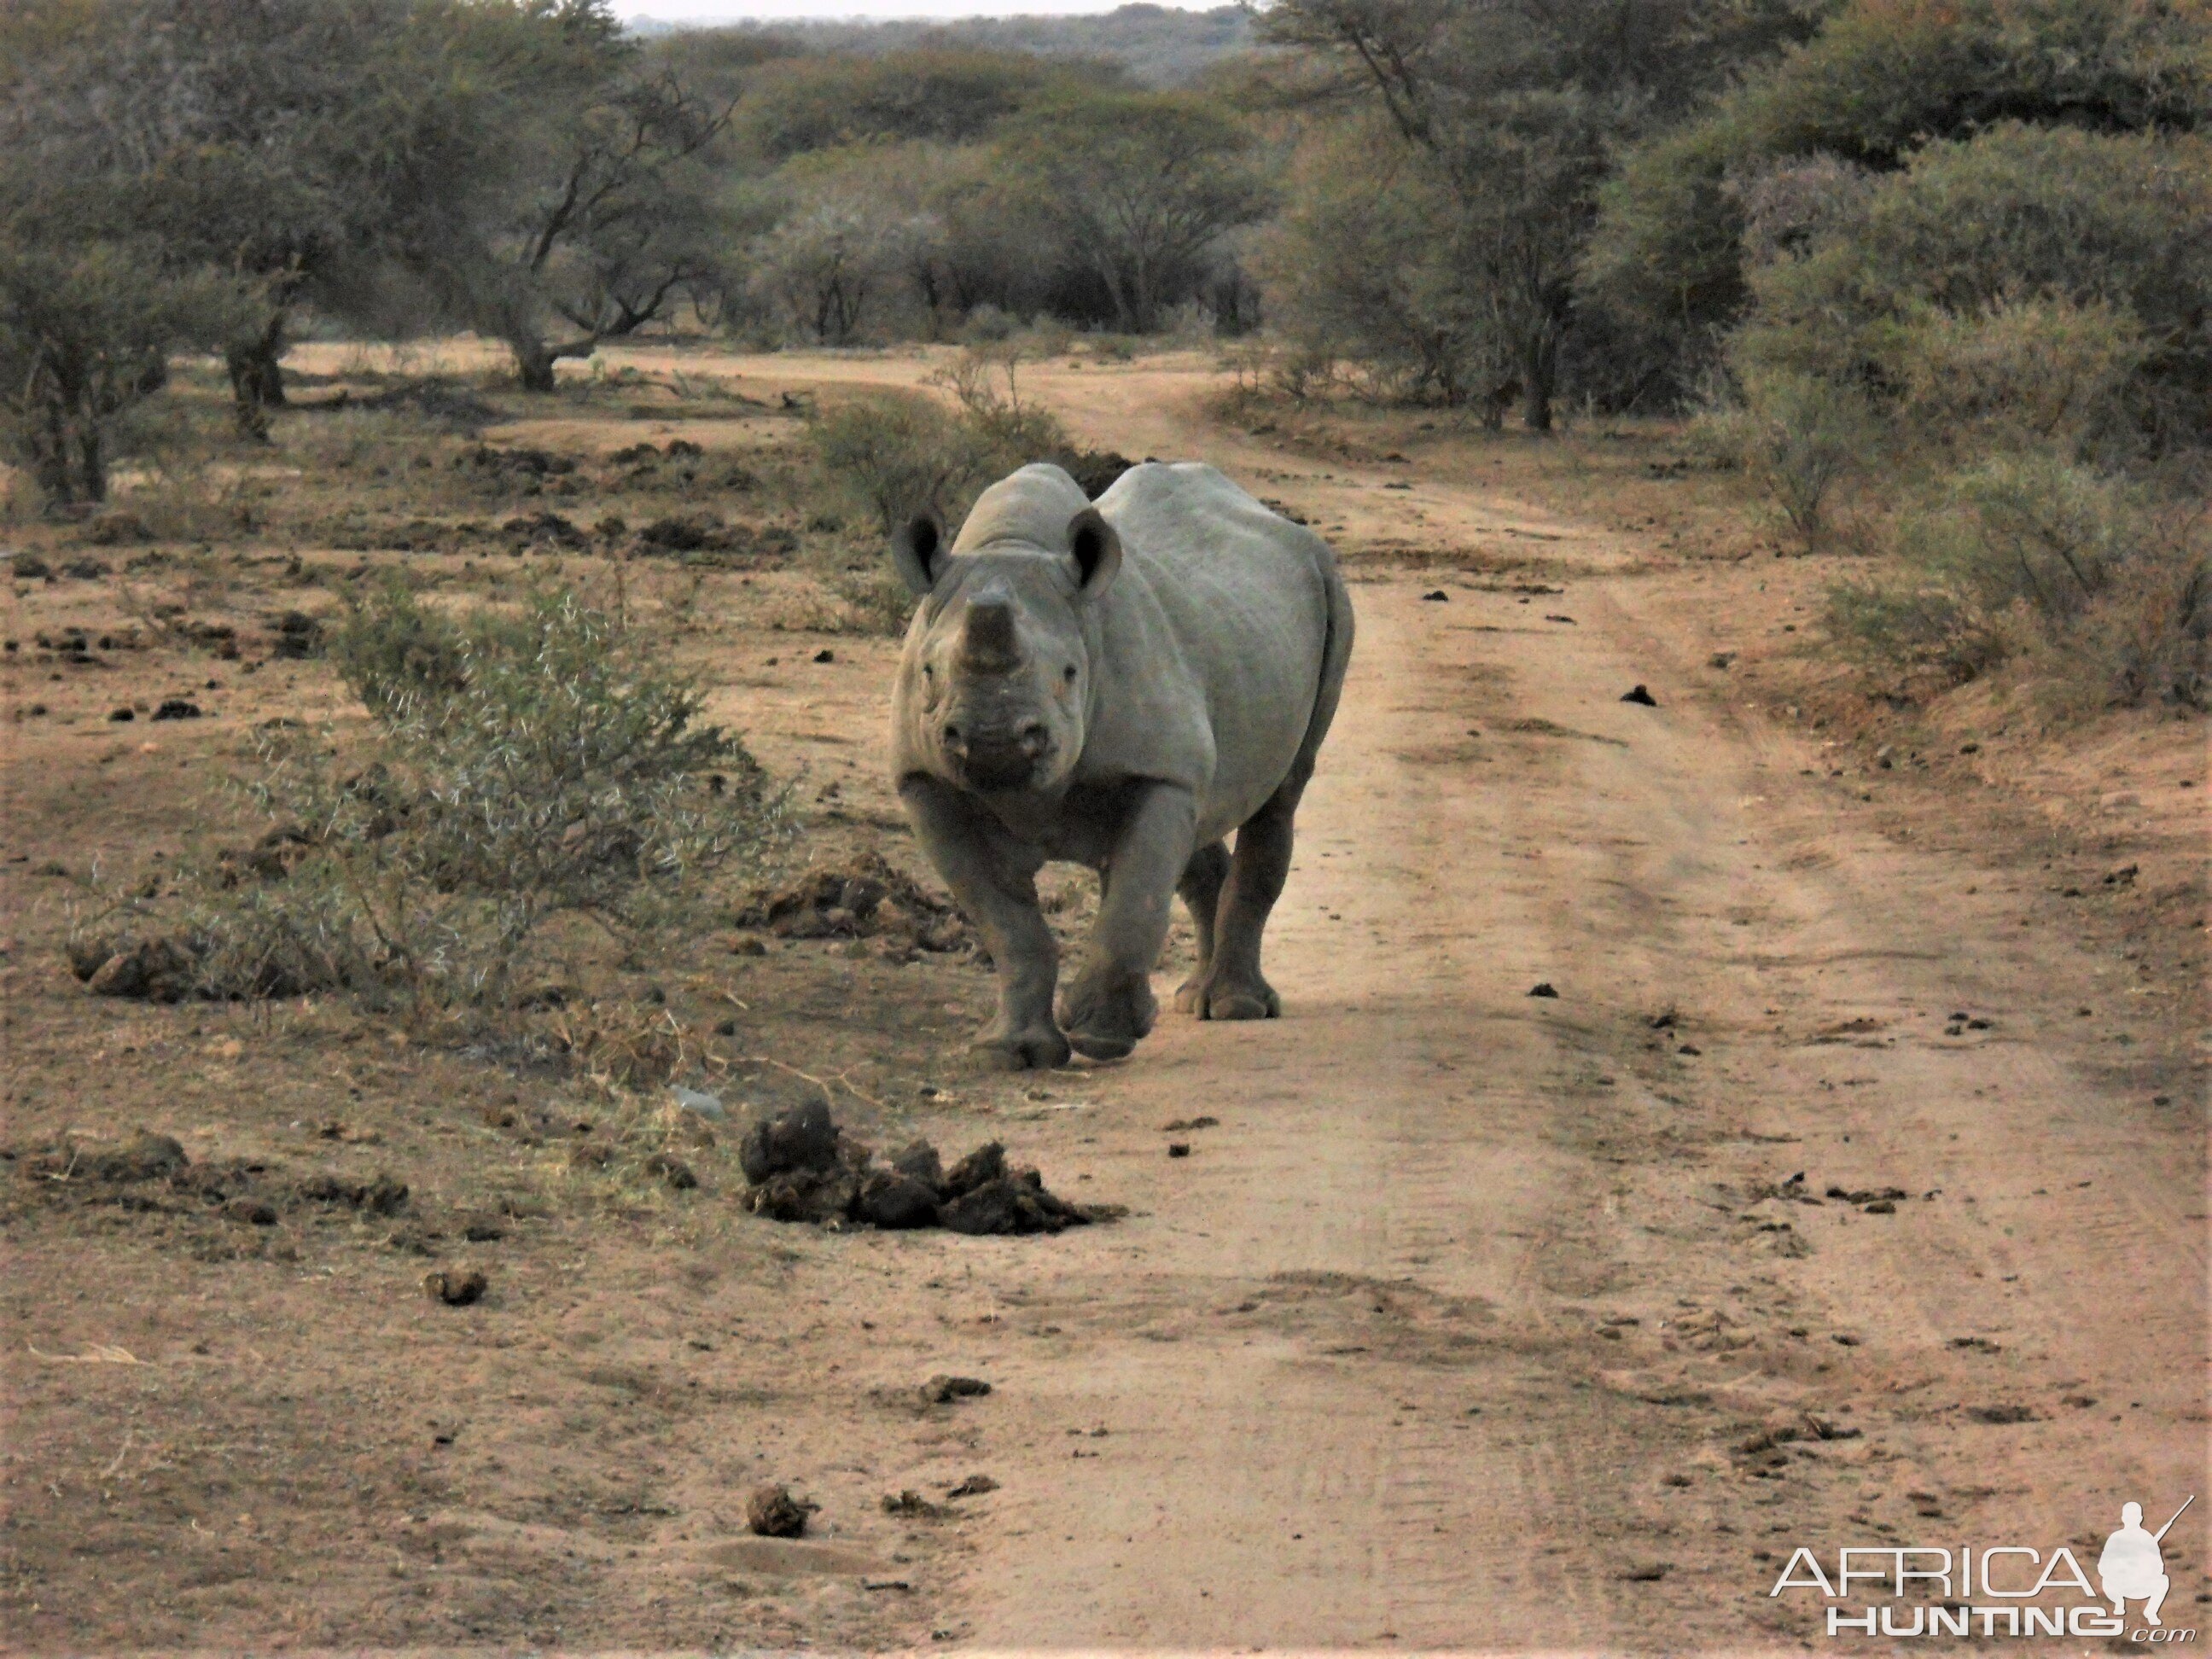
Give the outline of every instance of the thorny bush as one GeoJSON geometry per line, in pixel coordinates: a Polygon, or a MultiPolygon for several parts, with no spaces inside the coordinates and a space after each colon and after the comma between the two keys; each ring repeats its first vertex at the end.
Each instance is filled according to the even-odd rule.
{"type": "Polygon", "coordinates": [[[759,860],[786,837],[783,799],[734,734],[697,723],[704,696],[694,682],[653,661],[621,617],[560,588],[533,594],[519,616],[437,617],[396,585],[368,599],[332,639],[339,672],[376,718],[368,742],[340,751],[329,732],[264,732],[255,774],[244,786],[273,827],[256,849],[227,855],[174,883],[184,947],[197,962],[197,992],[221,998],[340,988],[418,1018],[481,1015],[513,1006],[516,976],[542,929],[556,916],[589,917],[631,948],[649,931],[680,927],[711,875],[759,860]]]}

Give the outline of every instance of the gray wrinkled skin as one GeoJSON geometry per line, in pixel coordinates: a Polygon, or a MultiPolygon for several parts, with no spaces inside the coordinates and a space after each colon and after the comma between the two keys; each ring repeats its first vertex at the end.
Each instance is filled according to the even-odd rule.
{"type": "Polygon", "coordinates": [[[1260,972],[1261,935],[1289,870],[1295,809],[1338,702],[1353,635],[1351,605],[1326,543],[1267,508],[1209,465],[1149,464],[1130,470],[1092,507],[1066,472],[1048,465],[1028,465],[984,493],[948,553],[933,520],[918,520],[895,541],[893,562],[923,601],[908,632],[892,700],[894,779],[923,848],[983,938],[998,969],[1000,1009],[974,1045],[986,1063],[1006,1069],[1064,1066],[1073,1051],[1101,1060],[1127,1055],[1156,1018],[1148,978],[1166,937],[1170,895],[1181,893],[1196,924],[1200,962],[1176,1002],[1200,1018],[1263,1018],[1279,1013],[1279,1000],[1260,972]],[[1048,860],[1084,863],[1102,873],[1103,901],[1084,963],[1054,1007],[1058,949],[1038,907],[1033,878],[1048,860]]]}

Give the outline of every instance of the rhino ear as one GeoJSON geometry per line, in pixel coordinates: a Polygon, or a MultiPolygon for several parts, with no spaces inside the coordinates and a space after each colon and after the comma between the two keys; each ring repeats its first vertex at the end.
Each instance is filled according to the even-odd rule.
{"type": "Polygon", "coordinates": [[[933,589],[938,574],[941,573],[944,561],[941,526],[933,514],[916,515],[892,536],[891,556],[894,567],[916,596],[927,596],[933,589]]]}
{"type": "Polygon", "coordinates": [[[1103,593],[1114,580],[1121,562],[1121,545],[1116,532],[1093,507],[1087,507],[1072,519],[1069,525],[1070,550],[1080,574],[1079,592],[1085,599],[1095,599],[1103,593]]]}

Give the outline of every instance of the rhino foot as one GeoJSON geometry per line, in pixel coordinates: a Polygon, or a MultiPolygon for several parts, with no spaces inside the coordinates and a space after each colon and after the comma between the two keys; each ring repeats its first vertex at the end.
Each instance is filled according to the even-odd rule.
{"type": "Polygon", "coordinates": [[[988,1029],[971,1043],[969,1054],[981,1068],[992,1071],[1015,1072],[1033,1069],[1056,1069],[1068,1065],[1071,1056],[1070,1042],[1060,1031],[1048,1024],[1005,1034],[988,1029]]]}
{"type": "Polygon", "coordinates": [[[1189,981],[1176,993],[1178,1009],[1195,1015],[1199,1019],[1222,1020],[1255,1020],[1280,1017],[1280,999],[1272,987],[1256,976],[1249,981],[1233,981],[1221,978],[1189,981]]]}
{"type": "Polygon", "coordinates": [[[1153,1027],[1158,1008],[1145,975],[1125,975],[1103,972],[1085,975],[1066,988],[1059,1015],[1075,1051],[1093,1060],[1125,1058],[1153,1027]]]}

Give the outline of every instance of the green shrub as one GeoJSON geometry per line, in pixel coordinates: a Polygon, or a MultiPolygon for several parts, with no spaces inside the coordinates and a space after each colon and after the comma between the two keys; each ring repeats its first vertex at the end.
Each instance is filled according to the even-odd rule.
{"type": "Polygon", "coordinates": [[[1709,415],[1703,424],[1706,441],[1734,459],[1749,481],[1808,551],[1820,545],[1827,534],[1827,507],[1836,483],[1863,463],[1878,440],[1878,429],[1863,398],[1852,390],[1814,376],[1785,370],[1759,369],[1744,376],[1741,404],[1709,415]]]}
{"type": "Polygon", "coordinates": [[[1951,590],[1924,580],[1870,580],[1857,578],[1839,582],[1829,591],[1826,612],[1827,631],[1847,658],[1873,670],[1931,671],[1946,684],[1972,679],[2002,661],[2007,651],[2003,635],[1951,590]]]}
{"type": "Polygon", "coordinates": [[[365,605],[339,633],[338,668],[378,716],[371,738],[341,763],[331,732],[265,732],[248,793],[274,827],[259,846],[219,860],[180,883],[168,921],[198,962],[198,989],[214,996],[279,995],[337,988],[418,1014],[499,1011],[511,1001],[515,976],[541,928],[556,915],[585,916],[632,944],[655,928],[682,924],[709,875],[763,855],[782,836],[781,800],[736,737],[696,722],[704,697],[695,684],[656,662],[617,617],[559,589],[533,594],[520,616],[436,619],[395,587],[365,605]]]}
{"type": "Polygon", "coordinates": [[[1958,453],[1993,446],[2013,452],[2045,448],[2074,456],[2121,459],[2136,447],[2128,404],[2150,349],[2138,319],[2105,302],[2045,298],[2005,303],[1966,314],[1935,310],[1911,330],[1913,349],[1899,362],[1899,420],[1906,428],[1958,453]]]}
{"type": "Polygon", "coordinates": [[[1872,667],[1934,672],[1950,683],[1972,678],[2014,656],[2033,656],[2062,702],[2131,705],[2151,698],[2203,708],[2212,691],[2212,556],[2203,523],[2185,507],[2160,509],[2125,481],[2047,456],[1996,456],[1949,477],[1931,500],[1904,513],[1896,529],[1899,569],[1887,578],[1847,582],[1831,591],[1826,620],[1832,635],[1850,654],[1872,667]]]}
{"type": "Polygon", "coordinates": [[[894,638],[904,636],[918,604],[915,595],[892,570],[879,562],[861,571],[847,573],[831,586],[843,605],[854,629],[862,634],[894,638]]]}
{"type": "Polygon", "coordinates": [[[1785,247],[1750,273],[1753,313],[1729,343],[1729,361],[1741,376],[1765,369],[1812,375],[1864,391],[1912,440],[1951,438],[1946,422],[1963,416],[2017,427],[2040,420],[2081,459],[2113,458],[2130,445],[2195,443],[2212,422],[2212,339],[2201,325],[2205,295],[2212,290],[2212,143],[2196,137],[2100,134],[2006,124],[1960,143],[1930,143],[1850,208],[1821,221],[1801,246],[1785,247]]]}
{"type": "Polygon", "coordinates": [[[1950,583],[1986,613],[2020,605],[2046,625],[2062,624],[2077,616],[2106,588],[2116,568],[2140,553],[2150,538],[2148,522],[2130,489],[2116,479],[2050,458],[1999,456],[1954,476],[1936,510],[1906,520],[1901,546],[1906,559],[1950,583]]]}
{"type": "Polygon", "coordinates": [[[968,349],[957,362],[932,379],[951,393],[972,433],[987,453],[988,466],[1009,470],[1034,460],[1060,459],[1073,453],[1073,443],[1060,421],[1043,404],[1024,399],[1018,374],[1024,350],[1019,343],[968,349]]]}
{"type": "Polygon", "coordinates": [[[899,524],[927,509],[951,522],[972,501],[990,467],[990,450],[979,434],[960,414],[925,396],[883,393],[854,399],[823,413],[811,422],[809,435],[817,459],[836,492],[848,496],[879,535],[887,539],[899,524]]]}
{"type": "Polygon", "coordinates": [[[363,599],[350,605],[343,620],[328,635],[327,650],[342,677],[374,715],[386,719],[425,697],[447,697],[465,686],[462,629],[442,613],[424,609],[397,578],[386,580],[363,599]]]}
{"type": "Polygon", "coordinates": [[[1074,445],[1058,420],[1043,405],[1023,398],[1018,380],[1018,347],[972,349],[934,380],[953,396],[953,408],[921,394],[879,393],[840,405],[817,416],[809,430],[812,446],[834,491],[843,495],[884,538],[919,511],[934,511],[946,524],[957,524],[984,485],[1023,465],[1039,460],[1067,463],[1075,459],[1074,445]]]}

